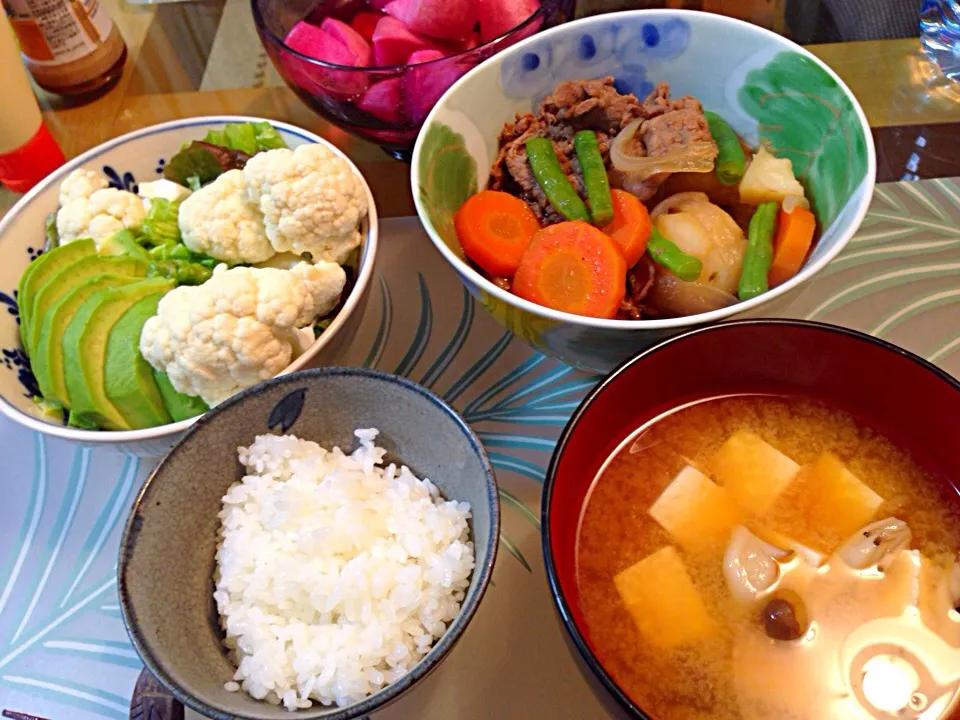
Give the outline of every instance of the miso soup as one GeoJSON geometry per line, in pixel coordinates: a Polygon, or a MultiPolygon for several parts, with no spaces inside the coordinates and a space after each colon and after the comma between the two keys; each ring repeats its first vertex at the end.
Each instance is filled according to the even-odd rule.
{"type": "Polygon", "coordinates": [[[590,645],[613,678],[631,699],[655,720],[722,719],[759,720],[844,720],[851,718],[941,718],[954,716],[960,676],[960,516],[956,492],[942,480],[932,477],[890,441],[845,413],[805,399],[764,396],[740,396],[707,400],[678,410],[640,428],[608,459],[591,488],[578,528],[577,572],[580,602],[590,645]]]}

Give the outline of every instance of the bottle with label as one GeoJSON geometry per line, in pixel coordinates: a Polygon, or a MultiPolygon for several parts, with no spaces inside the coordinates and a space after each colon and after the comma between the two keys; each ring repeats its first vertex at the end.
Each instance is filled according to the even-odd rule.
{"type": "Polygon", "coordinates": [[[1,0],[18,39],[24,61],[39,86],[51,92],[67,95],[85,93],[100,89],[117,80],[121,75],[127,52],[126,45],[116,26],[99,0],[1,0]]]}
{"type": "Polygon", "coordinates": [[[0,14],[0,66],[4,72],[2,96],[0,103],[0,182],[14,192],[23,193],[64,162],[64,155],[42,121],[41,113],[26,71],[20,59],[16,40],[5,18],[0,14]]]}

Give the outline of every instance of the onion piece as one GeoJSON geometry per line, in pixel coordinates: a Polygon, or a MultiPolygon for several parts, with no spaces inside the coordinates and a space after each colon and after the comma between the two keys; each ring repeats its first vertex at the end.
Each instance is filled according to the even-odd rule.
{"type": "Polygon", "coordinates": [[[699,282],[684,282],[671,273],[658,271],[655,283],[647,297],[648,303],[673,316],[684,316],[702,313],[730,306],[736,303],[737,299],[734,295],[699,282]]]}
{"type": "Polygon", "coordinates": [[[614,169],[636,176],[641,180],[663,173],[684,172],[713,172],[717,149],[715,143],[702,141],[674,147],[663,154],[655,157],[634,155],[627,152],[627,147],[634,137],[645,118],[638,118],[630,123],[620,131],[611,145],[610,156],[614,169]]]}
{"type": "Polygon", "coordinates": [[[655,222],[661,215],[668,213],[673,210],[678,211],[685,211],[689,205],[696,203],[710,203],[709,197],[705,193],[701,192],[690,191],[686,192],[677,193],[666,198],[656,205],[650,213],[651,220],[655,222]]]}

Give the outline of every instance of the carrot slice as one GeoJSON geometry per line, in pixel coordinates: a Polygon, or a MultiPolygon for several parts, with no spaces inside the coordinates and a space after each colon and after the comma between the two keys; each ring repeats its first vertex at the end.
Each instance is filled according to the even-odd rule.
{"type": "Polygon", "coordinates": [[[523,299],[560,311],[600,318],[614,318],[625,293],[627,265],[620,247],[612,238],[584,221],[569,221],[550,226],[536,233],[526,249],[513,281],[512,290],[523,299]]]}
{"type": "Polygon", "coordinates": [[[789,213],[780,208],[776,234],[774,238],[774,255],[768,274],[768,282],[771,288],[784,282],[799,271],[811,247],[816,227],[816,218],[811,211],[796,205],[789,213]]]}
{"type": "Polygon", "coordinates": [[[539,222],[531,209],[523,200],[502,191],[485,190],[468,198],[455,215],[454,222],[459,241],[466,256],[490,275],[504,277],[510,277],[516,272],[525,249],[530,240],[540,228],[539,222]]]}
{"type": "Polygon", "coordinates": [[[601,230],[615,240],[622,250],[628,267],[633,267],[643,255],[652,230],[652,223],[647,209],[636,196],[624,190],[614,189],[611,193],[614,212],[614,219],[601,230]]]}

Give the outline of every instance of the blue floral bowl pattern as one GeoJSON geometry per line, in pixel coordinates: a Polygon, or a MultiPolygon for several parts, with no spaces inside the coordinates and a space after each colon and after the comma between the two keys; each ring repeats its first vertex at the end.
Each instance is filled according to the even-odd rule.
{"type": "Polygon", "coordinates": [[[859,104],[836,74],[806,50],[773,33],[741,21],[713,14],[679,10],[639,10],[592,17],[554,28],[501,52],[466,75],[443,96],[426,121],[414,151],[411,180],[417,211],[429,235],[469,290],[497,320],[544,353],[583,369],[606,372],[636,352],[684,329],[756,310],[809,280],[841,251],[861,223],[873,193],[876,159],[869,126],[859,104]],[[611,74],[619,91],[644,96],[661,80],[670,83],[673,94],[696,96],[706,108],[721,114],[748,143],[770,145],[779,156],[789,157],[811,200],[823,233],[805,266],[794,278],[757,298],[720,310],[682,318],[635,321],[601,320],[553,311],[521,299],[487,281],[464,260],[453,225],[453,215],[465,199],[486,185],[488,169],[498,154],[497,138],[504,123],[534,108],[562,80],[599,78],[611,74]]]}
{"type": "MultiPolygon", "coordinates": [[[[57,424],[43,414],[33,400],[39,390],[19,341],[19,315],[15,289],[24,270],[30,262],[43,252],[45,217],[57,209],[59,185],[65,176],[79,166],[101,172],[111,187],[136,192],[139,180],[154,180],[161,176],[167,159],[185,143],[203,137],[209,130],[222,128],[226,122],[243,122],[262,118],[219,116],[179,120],[150,127],[111,140],[83,154],[55,171],[23,197],[0,221],[0,255],[5,259],[0,265],[0,412],[31,429],[91,446],[105,446],[146,457],[162,456],[197,418],[148,429],[116,432],[82,430],[57,424]]],[[[370,212],[364,226],[363,248],[355,285],[337,318],[306,352],[284,371],[289,372],[322,364],[351,338],[362,315],[373,270],[378,232],[377,216],[373,196],[367,188],[370,212]]],[[[290,147],[316,142],[327,144],[335,152],[343,157],[342,153],[317,135],[285,123],[270,121],[290,147]]]]}

